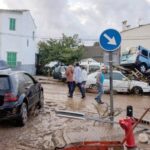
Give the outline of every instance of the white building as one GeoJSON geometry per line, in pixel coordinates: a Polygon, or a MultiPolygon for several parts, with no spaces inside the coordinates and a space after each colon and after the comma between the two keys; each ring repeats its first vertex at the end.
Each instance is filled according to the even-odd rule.
{"type": "Polygon", "coordinates": [[[27,10],[6,10],[0,9],[0,59],[7,61],[8,65],[14,70],[23,70],[28,72],[32,74],[35,74],[35,64],[36,60],[37,48],[35,38],[36,26],[32,17],[29,11],[27,10]]]}
{"type": "Polygon", "coordinates": [[[130,28],[130,26],[126,25],[123,27],[123,31],[121,33],[122,40],[121,47],[121,52],[128,50],[133,47],[138,47],[140,45],[145,48],[150,49],[150,24],[147,24],[143,25],[139,25],[139,26],[134,28],[130,28]]]}

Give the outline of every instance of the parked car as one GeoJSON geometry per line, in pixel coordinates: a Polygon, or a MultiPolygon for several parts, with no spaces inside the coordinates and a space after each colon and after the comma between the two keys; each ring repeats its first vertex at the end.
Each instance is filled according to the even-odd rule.
{"type": "Polygon", "coordinates": [[[55,67],[52,73],[54,79],[58,79],[64,81],[66,80],[66,76],[65,72],[67,67],[65,66],[57,66],[59,67],[55,67]]]}
{"type": "MultiPolygon", "coordinates": [[[[142,94],[144,92],[150,92],[150,87],[148,83],[134,80],[131,80],[129,79],[125,76],[119,71],[113,71],[113,90],[116,92],[123,92],[127,93],[142,94]]],[[[87,90],[89,88],[95,88],[96,86],[96,77],[98,72],[94,72],[96,73],[93,73],[89,75],[88,76],[87,83],[86,81],[86,86],[87,90]]],[[[108,72],[106,75],[105,73],[104,87],[104,91],[110,91],[110,81],[109,79],[110,77],[108,72]]]]}
{"type": "Polygon", "coordinates": [[[11,72],[7,73],[1,73],[0,76],[0,120],[3,120],[12,119],[16,121],[18,125],[22,126],[26,124],[28,117],[28,113],[31,108],[36,105],[37,106],[40,108],[43,106],[44,102],[43,92],[43,88],[40,83],[33,78],[30,74],[23,72],[11,72]]]}
{"type": "Polygon", "coordinates": [[[46,64],[43,69],[43,72],[48,72],[44,74],[51,75],[53,74],[51,73],[53,73],[55,68],[59,66],[64,66],[65,64],[59,61],[53,61],[49,62],[49,64],[46,64]]]}
{"type": "Polygon", "coordinates": [[[150,50],[147,49],[141,46],[137,46],[139,47],[133,47],[128,51],[124,52],[121,57],[121,66],[130,67],[134,67],[138,68],[139,71],[143,73],[145,73],[147,70],[148,69],[150,68],[150,50]]]}
{"type": "Polygon", "coordinates": [[[85,68],[88,74],[92,73],[100,69],[100,63],[96,62],[92,62],[88,63],[87,62],[84,62],[80,63],[80,66],[85,68]]]}
{"type": "Polygon", "coordinates": [[[0,73],[10,72],[11,70],[11,69],[4,60],[0,60],[0,73]]]}

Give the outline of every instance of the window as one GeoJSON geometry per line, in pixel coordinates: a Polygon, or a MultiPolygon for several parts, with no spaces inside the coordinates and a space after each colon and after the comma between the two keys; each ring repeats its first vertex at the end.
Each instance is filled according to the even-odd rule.
{"type": "Polygon", "coordinates": [[[16,19],[12,18],[10,18],[9,27],[9,29],[14,31],[16,28],[16,19]]]}
{"type": "Polygon", "coordinates": [[[125,77],[121,74],[119,73],[115,73],[114,71],[113,76],[113,80],[121,80],[125,77]]]}
{"type": "Polygon", "coordinates": [[[87,72],[87,66],[85,65],[80,65],[82,69],[83,66],[86,70],[87,72]]]}
{"type": "Polygon", "coordinates": [[[61,72],[65,72],[66,70],[66,69],[63,65],[60,70],[61,72]]]}
{"type": "Polygon", "coordinates": [[[15,52],[7,52],[7,63],[11,68],[15,68],[16,67],[17,53],[15,52]]]}
{"type": "Polygon", "coordinates": [[[60,72],[60,68],[62,67],[59,66],[55,68],[54,72],[60,72]]]}
{"type": "Polygon", "coordinates": [[[92,65],[90,65],[89,68],[89,73],[95,72],[96,71],[100,69],[100,66],[92,65]]]}
{"type": "MultiPolygon", "coordinates": [[[[121,74],[116,72],[113,72],[113,80],[121,80],[125,77],[121,74]]],[[[108,73],[104,75],[106,80],[107,78],[109,81],[110,77],[110,73],[108,73]]]]}
{"type": "Polygon", "coordinates": [[[10,88],[9,85],[8,77],[6,76],[1,76],[0,79],[0,91],[4,90],[8,90],[10,88]]]}
{"type": "Polygon", "coordinates": [[[24,74],[25,82],[29,85],[33,85],[34,83],[33,79],[29,76],[26,74],[24,74]]]}
{"type": "Polygon", "coordinates": [[[108,73],[104,75],[106,80],[107,78],[109,81],[110,77],[109,73],[108,73]]]}
{"type": "Polygon", "coordinates": [[[142,50],[142,54],[143,56],[148,57],[148,51],[144,50],[142,50]]]}

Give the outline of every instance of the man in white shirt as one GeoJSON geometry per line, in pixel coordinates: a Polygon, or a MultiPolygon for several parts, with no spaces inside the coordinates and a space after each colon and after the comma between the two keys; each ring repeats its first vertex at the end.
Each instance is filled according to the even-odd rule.
{"type": "Polygon", "coordinates": [[[81,99],[82,98],[85,98],[85,93],[82,87],[82,71],[79,65],[79,63],[76,63],[76,66],[74,70],[74,74],[75,88],[77,85],[82,95],[81,99]]]}

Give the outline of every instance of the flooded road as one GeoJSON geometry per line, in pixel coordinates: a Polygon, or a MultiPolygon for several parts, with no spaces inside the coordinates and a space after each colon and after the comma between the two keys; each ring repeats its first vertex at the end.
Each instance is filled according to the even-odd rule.
{"type": "MultiPolygon", "coordinates": [[[[106,104],[99,105],[95,102],[94,98],[96,94],[88,93],[87,94],[85,99],[81,99],[81,96],[77,89],[75,90],[74,97],[71,99],[67,97],[68,90],[66,84],[61,82],[52,79],[48,80],[39,80],[42,82],[44,89],[45,104],[44,108],[35,112],[30,115],[28,122],[25,127],[15,127],[12,122],[0,122],[0,150],[52,150],[58,147],[63,147],[68,144],[74,142],[89,140],[118,140],[122,140],[124,136],[124,132],[118,124],[111,125],[107,123],[102,123],[90,120],[80,120],[68,118],[60,117],[56,116],[55,110],[63,110],[81,112],[87,116],[103,118],[108,118],[109,114],[107,107],[110,103],[110,98],[109,94],[104,94],[103,100],[106,104]]],[[[115,121],[117,121],[121,118],[124,118],[126,114],[126,106],[131,105],[134,107],[134,116],[140,117],[146,108],[150,107],[150,95],[139,96],[124,94],[119,94],[113,96],[114,102],[114,109],[116,114],[121,113],[115,117],[115,121]]],[[[150,147],[150,144],[138,144],[139,147],[145,149],[150,147]]],[[[150,112],[144,118],[150,121],[150,112]]],[[[135,143],[138,143],[137,138],[135,143]]]]}

